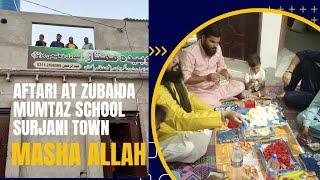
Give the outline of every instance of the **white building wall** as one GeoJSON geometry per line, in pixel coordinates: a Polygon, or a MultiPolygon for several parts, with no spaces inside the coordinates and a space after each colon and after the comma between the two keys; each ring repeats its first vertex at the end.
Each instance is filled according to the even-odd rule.
{"type": "Polygon", "coordinates": [[[277,64],[278,49],[281,27],[282,15],[271,13],[262,13],[261,22],[260,47],[259,45],[259,48],[260,52],[259,52],[261,60],[262,66],[264,68],[276,68],[277,64]]]}

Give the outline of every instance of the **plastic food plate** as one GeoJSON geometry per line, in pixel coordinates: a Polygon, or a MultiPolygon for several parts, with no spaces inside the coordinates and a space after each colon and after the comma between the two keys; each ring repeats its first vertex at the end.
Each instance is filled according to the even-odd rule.
{"type": "Polygon", "coordinates": [[[238,142],[239,140],[239,130],[237,129],[229,129],[225,130],[219,130],[217,134],[218,138],[218,142],[219,144],[224,143],[229,143],[238,142]]]}
{"type": "Polygon", "coordinates": [[[314,171],[319,172],[320,170],[320,154],[306,153],[302,153],[304,154],[300,154],[299,156],[303,165],[305,168],[306,169],[310,171],[314,171]]]}
{"type": "MultiPolygon", "coordinates": [[[[268,119],[268,125],[266,126],[270,126],[283,125],[287,123],[285,119],[279,114],[278,115],[279,118],[274,120],[270,119],[269,121],[268,119]]],[[[236,112],[244,116],[248,113],[250,109],[246,108],[240,108],[236,110],[236,112]]],[[[255,126],[254,128],[265,127],[263,126],[255,126]]],[[[244,122],[245,120],[248,125],[249,123],[249,121],[245,119],[244,122]]]]}
{"type": "Polygon", "coordinates": [[[294,157],[291,151],[286,142],[282,139],[277,139],[273,140],[264,142],[260,142],[256,143],[256,149],[258,153],[259,157],[262,161],[263,166],[266,168],[267,166],[267,162],[263,154],[264,149],[269,145],[274,143],[279,140],[283,142],[286,146],[288,150],[291,163],[293,164],[293,168],[289,169],[281,169],[279,170],[279,174],[282,175],[288,172],[299,170],[303,169],[302,168],[301,166],[294,157]]]}
{"type": "Polygon", "coordinates": [[[241,129],[241,134],[244,139],[249,141],[253,141],[267,138],[274,137],[275,135],[275,133],[272,127],[266,127],[252,128],[248,127],[248,125],[246,121],[242,124],[241,129]],[[263,135],[247,136],[246,132],[251,130],[255,130],[264,129],[264,128],[268,128],[270,132],[269,133],[268,135],[263,136],[263,135]]]}

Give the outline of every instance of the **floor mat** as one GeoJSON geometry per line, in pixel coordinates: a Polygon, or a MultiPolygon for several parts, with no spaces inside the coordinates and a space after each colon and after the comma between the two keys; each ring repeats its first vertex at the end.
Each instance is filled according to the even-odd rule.
{"type": "MultiPolygon", "coordinates": [[[[209,144],[207,150],[206,154],[197,161],[196,162],[191,164],[183,163],[168,163],[169,166],[172,171],[174,171],[174,174],[178,176],[180,175],[181,176],[176,178],[178,179],[187,180],[196,180],[206,178],[208,177],[209,173],[215,170],[215,158],[214,135],[213,135],[209,144]]],[[[275,100],[282,108],[283,106],[283,113],[285,117],[293,131],[295,135],[297,134],[298,126],[296,119],[299,112],[295,110],[289,108],[280,100],[275,100]]],[[[277,94],[281,94],[283,92],[283,88],[280,84],[276,86],[266,86],[267,90],[271,93],[277,94]]]]}
{"type": "MultiPolygon", "coordinates": [[[[294,109],[290,109],[292,108],[287,107],[283,101],[279,99],[274,100],[283,108],[283,112],[284,116],[286,119],[291,128],[296,135],[297,132],[299,127],[296,121],[297,117],[299,113],[300,112],[294,109]]],[[[284,92],[283,87],[282,85],[277,85],[275,86],[267,86],[266,89],[270,92],[276,94],[280,94],[284,92]]]]}
{"type": "Polygon", "coordinates": [[[215,151],[214,144],[214,134],[212,134],[212,137],[207,148],[206,154],[200,158],[200,159],[195,162],[191,164],[185,163],[178,163],[180,162],[172,163],[168,163],[169,166],[171,170],[175,171],[175,175],[180,174],[180,179],[185,180],[195,180],[207,178],[210,172],[214,171],[215,165],[215,154],[214,149],[215,151]]]}

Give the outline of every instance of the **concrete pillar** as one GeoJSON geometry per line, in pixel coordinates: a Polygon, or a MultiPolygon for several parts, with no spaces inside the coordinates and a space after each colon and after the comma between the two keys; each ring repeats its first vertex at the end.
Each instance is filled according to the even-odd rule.
{"type": "MultiPolygon", "coordinates": [[[[21,143],[22,137],[21,135],[19,136],[14,135],[13,132],[13,121],[16,120],[20,120],[24,119],[22,117],[16,118],[13,115],[13,111],[11,111],[10,116],[9,134],[8,139],[7,154],[6,167],[5,174],[6,178],[16,178],[20,177],[20,166],[13,166],[12,163],[12,142],[14,142],[21,143]]],[[[12,106],[13,104],[12,102],[11,104],[11,109],[13,110],[12,106]]]]}
{"type": "Polygon", "coordinates": [[[260,46],[259,49],[260,50],[259,55],[260,53],[261,63],[263,68],[276,68],[277,64],[278,49],[280,36],[281,28],[282,15],[280,15],[272,13],[262,13],[261,20],[260,46]]]}

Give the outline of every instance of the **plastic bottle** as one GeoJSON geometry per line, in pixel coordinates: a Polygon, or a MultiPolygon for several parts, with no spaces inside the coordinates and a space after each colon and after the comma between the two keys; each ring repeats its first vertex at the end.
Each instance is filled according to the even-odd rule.
{"type": "Polygon", "coordinates": [[[269,160],[267,166],[266,176],[266,180],[277,180],[278,178],[279,171],[280,167],[280,164],[277,157],[277,154],[272,154],[272,156],[269,160]]]}
{"type": "Polygon", "coordinates": [[[231,155],[231,178],[232,180],[236,180],[240,178],[238,177],[241,177],[242,171],[243,160],[243,156],[242,151],[239,145],[235,145],[231,155]]]}

